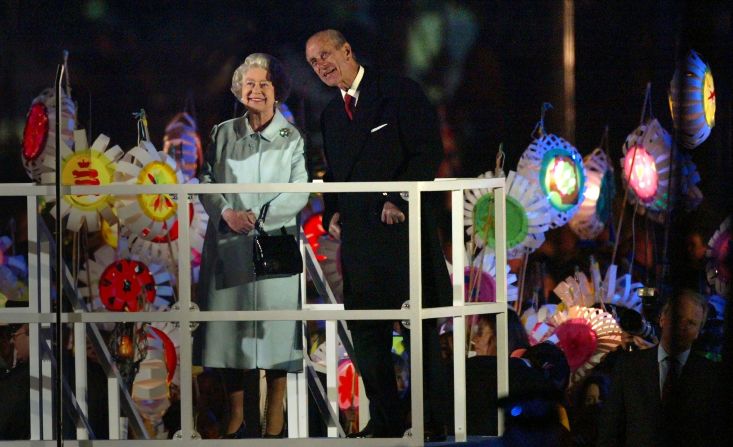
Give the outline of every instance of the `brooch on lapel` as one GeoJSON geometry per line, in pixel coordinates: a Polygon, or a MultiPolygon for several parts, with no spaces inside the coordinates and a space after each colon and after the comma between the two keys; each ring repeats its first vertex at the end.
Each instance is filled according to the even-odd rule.
{"type": "Polygon", "coordinates": [[[286,137],[290,136],[291,132],[291,130],[287,128],[281,128],[279,132],[280,136],[285,137],[286,137]]]}

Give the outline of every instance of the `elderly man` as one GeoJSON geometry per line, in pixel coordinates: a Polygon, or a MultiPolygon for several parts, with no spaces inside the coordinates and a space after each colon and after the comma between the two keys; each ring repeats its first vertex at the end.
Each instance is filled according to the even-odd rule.
{"type": "Polygon", "coordinates": [[[716,364],[691,352],[692,345],[699,334],[707,315],[707,305],[702,295],[684,289],[665,304],[660,319],[662,333],[659,347],[624,354],[618,361],[613,376],[610,394],[602,415],[599,428],[599,446],[662,446],[671,445],[698,446],[719,445],[716,436],[721,415],[719,373],[716,364]]]}
{"type": "MultiPolygon", "coordinates": [[[[339,31],[325,30],[312,35],[306,43],[306,59],[324,84],[340,89],[323,112],[321,120],[325,154],[328,166],[325,181],[349,182],[433,180],[443,155],[437,115],[420,87],[412,80],[387,74],[361,65],[357,60],[350,45],[339,31]]],[[[382,309],[397,308],[409,298],[409,265],[407,197],[397,193],[326,194],[323,221],[334,238],[341,240],[341,258],[344,277],[344,303],[346,309],[382,309]]],[[[371,419],[367,427],[352,436],[359,437],[395,437],[403,435],[403,416],[400,412],[390,351],[392,344],[392,321],[349,321],[356,354],[356,363],[362,376],[371,405],[371,419]]],[[[450,305],[450,284],[435,226],[436,197],[425,194],[423,198],[422,225],[422,246],[423,306],[450,305]]],[[[438,418],[444,404],[440,399],[446,394],[438,387],[446,384],[440,369],[437,333],[434,322],[424,323],[426,414],[426,432],[428,440],[443,438],[444,426],[438,418]]]]}

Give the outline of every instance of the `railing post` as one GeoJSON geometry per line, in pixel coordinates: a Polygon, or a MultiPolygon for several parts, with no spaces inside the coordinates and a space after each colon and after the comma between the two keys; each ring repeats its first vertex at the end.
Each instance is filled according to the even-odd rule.
{"type": "Polygon", "coordinates": [[[424,394],[423,367],[422,286],[421,207],[421,190],[416,182],[412,182],[408,191],[409,197],[409,216],[408,220],[409,230],[409,253],[410,307],[408,317],[410,321],[410,338],[411,384],[412,424],[410,445],[422,445],[424,436],[424,403],[423,398],[424,394]]]}
{"type": "MultiPolygon", "coordinates": [[[[454,419],[455,441],[464,443],[467,439],[465,371],[466,367],[466,317],[462,315],[453,316],[453,353],[454,391],[454,419]]],[[[464,306],[465,286],[465,255],[463,225],[463,190],[455,190],[451,192],[452,252],[452,276],[453,306],[464,306]]]]}

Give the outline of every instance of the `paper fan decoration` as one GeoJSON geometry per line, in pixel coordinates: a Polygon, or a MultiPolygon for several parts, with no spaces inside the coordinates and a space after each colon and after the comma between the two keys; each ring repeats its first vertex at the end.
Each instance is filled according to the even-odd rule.
{"type": "Polygon", "coordinates": [[[533,182],[539,185],[541,190],[551,205],[551,227],[556,228],[566,224],[577,211],[582,201],[585,188],[586,176],[582,158],[577,149],[565,140],[553,134],[545,134],[531,142],[520,158],[517,169],[518,173],[533,182]]]}
{"type": "MultiPolygon", "coordinates": [[[[550,227],[550,205],[541,192],[539,187],[514,171],[510,171],[505,181],[506,201],[506,230],[507,258],[512,259],[521,257],[526,253],[530,253],[537,249],[545,240],[544,234],[550,227]]],[[[471,237],[477,247],[489,246],[492,250],[495,246],[494,225],[494,194],[488,189],[472,189],[465,191],[464,200],[464,224],[467,228],[466,233],[471,237]]],[[[487,172],[478,178],[493,178],[493,173],[487,172]]]]}
{"type": "Polygon", "coordinates": [[[342,410],[346,410],[359,407],[359,397],[358,374],[354,365],[350,359],[343,359],[338,366],[338,398],[339,408],[342,410]]]}
{"type": "Polygon", "coordinates": [[[655,118],[641,125],[628,135],[623,146],[623,156],[621,160],[623,171],[622,176],[624,187],[629,188],[629,202],[636,205],[639,214],[646,214],[651,219],[658,222],[663,222],[667,211],[668,196],[670,192],[671,138],[667,131],[662,127],[655,118]]]}
{"type": "Polygon", "coordinates": [[[712,285],[718,295],[727,296],[730,289],[731,279],[733,275],[730,269],[731,249],[732,251],[731,243],[733,232],[731,228],[732,217],[728,216],[709,241],[705,255],[707,259],[706,270],[708,284],[712,285]]]}
{"type": "MultiPolygon", "coordinates": [[[[527,332],[529,339],[531,345],[535,345],[545,340],[548,340],[552,330],[545,322],[553,315],[559,311],[558,305],[552,304],[545,304],[538,309],[530,308],[526,309],[521,316],[521,320],[527,332]]],[[[553,342],[555,340],[549,340],[553,342]]]]}
{"type": "Polygon", "coordinates": [[[644,286],[640,283],[632,283],[631,275],[627,274],[617,277],[617,265],[611,265],[607,271],[605,278],[601,277],[599,265],[592,258],[591,263],[591,276],[590,280],[583,272],[576,272],[574,276],[570,276],[556,286],[553,291],[568,308],[573,306],[592,307],[599,303],[611,304],[642,312],[642,301],[638,294],[638,290],[644,286]]]}
{"type": "Polygon", "coordinates": [[[583,159],[586,172],[586,188],[578,212],[570,219],[569,226],[581,239],[590,240],[598,236],[604,228],[607,221],[611,218],[612,208],[612,203],[615,193],[613,169],[605,152],[601,148],[597,148],[583,159]]]}
{"type": "Polygon", "coordinates": [[[86,286],[79,288],[81,295],[91,301],[91,311],[140,311],[145,307],[152,311],[168,309],[174,300],[173,278],[163,264],[147,264],[141,261],[135,256],[123,249],[120,257],[112,247],[104,246],[94,252],[93,256],[85,262],[79,273],[79,281],[86,286]]]}
{"type": "MultiPolygon", "coordinates": [[[[21,155],[23,165],[29,177],[36,182],[42,182],[42,174],[51,170],[44,162],[47,156],[55,154],[56,134],[56,97],[54,89],[50,88],[45,90],[37,97],[33,101],[27,115],[23,135],[23,141],[21,155]]],[[[76,107],[70,97],[62,93],[61,102],[61,140],[69,147],[73,145],[73,135],[76,119],[76,107]]]]}
{"type": "MultiPolygon", "coordinates": [[[[124,154],[118,145],[108,148],[109,138],[102,133],[98,136],[91,146],[88,146],[85,130],[81,129],[73,131],[74,139],[74,146],[73,150],[62,141],[60,153],[62,158],[61,165],[61,184],[68,186],[92,186],[108,185],[112,183],[118,161],[124,154]]],[[[111,208],[113,197],[108,194],[89,194],[87,195],[65,195],[60,202],[62,218],[68,216],[66,227],[70,231],[79,232],[85,222],[89,231],[100,231],[102,219],[112,222],[116,222],[116,217],[111,208]]],[[[44,165],[50,170],[41,175],[42,183],[49,184],[56,181],[55,163],[55,154],[48,154],[44,160],[44,165]]],[[[51,211],[51,215],[56,216],[55,206],[51,211]]]]}
{"type": "Polygon", "coordinates": [[[178,114],[170,121],[166,127],[163,145],[163,152],[170,155],[175,159],[177,166],[182,172],[186,180],[196,177],[197,171],[200,167],[203,161],[202,145],[198,134],[195,120],[186,111],[178,114]]]}
{"type": "Polygon", "coordinates": [[[702,60],[697,52],[691,50],[684,63],[682,76],[680,69],[676,70],[670,85],[669,102],[672,115],[675,125],[680,131],[681,143],[685,148],[694,149],[705,141],[709,136],[715,124],[716,94],[711,68],[702,60]]]}
{"type": "Polygon", "coordinates": [[[132,385],[131,397],[137,408],[141,416],[146,419],[155,431],[161,424],[161,419],[170,406],[169,390],[166,380],[166,367],[164,363],[161,359],[149,359],[145,358],[140,364],[132,385]]]}
{"type": "MultiPolygon", "coordinates": [[[[165,264],[172,271],[177,271],[178,237],[178,220],[176,219],[171,229],[166,235],[150,240],[142,236],[133,234],[129,236],[130,251],[136,255],[144,262],[165,264]]],[[[191,252],[192,282],[197,283],[198,281],[205,235],[209,217],[196,195],[189,204],[189,240],[191,252]]]]}
{"type": "MultiPolygon", "coordinates": [[[[465,283],[464,294],[465,302],[496,302],[496,272],[497,270],[495,254],[484,248],[475,258],[473,264],[473,273],[471,268],[466,266],[464,272],[465,283]],[[475,286],[472,293],[470,280],[474,278],[475,286]]],[[[505,269],[507,285],[507,301],[512,302],[516,301],[518,297],[517,276],[513,273],[507,264],[505,269]]],[[[452,273],[452,266],[448,262],[448,268],[452,273]]]]}
{"type": "Polygon", "coordinates": [[[609,353],[621,344],[621,329],[612,315],[599,309],[579,306],[574,306],[564,311],[555,313],[546,323],[552,330],[547,332],[539,341],[541,342],[551,339],[565,354],[572,373],[571,378],[571,383],[576,383],[581,379],[609,353]]]}
{"type": "Polygon", "coordinates": [[[685,210],[689,212],[697,208],[703,200],[703,195],[701,189],[697,186],[701,179],[695,164],[692,160],[692,156],[688,153],[683,152],[679,152],[678,160],[680,167],[680,187],[684,204],[685,210]]]}

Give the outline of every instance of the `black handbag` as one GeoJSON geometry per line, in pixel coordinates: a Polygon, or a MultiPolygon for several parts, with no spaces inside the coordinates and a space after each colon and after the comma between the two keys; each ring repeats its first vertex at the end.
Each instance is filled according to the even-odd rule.
{"type": "Polygon", "coordinates": [[[258,279],[269,278],[285,277],[303,273],[303,261],[297,240],[294,236],[287,233],[284,226],[280,228],[281,235],[269,234],[262,228],[270,205],[268,201],[262,208],[255,224],[256,234],[253,241],[253,258],[255,270],[255,274],[258,279]]]}

